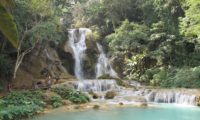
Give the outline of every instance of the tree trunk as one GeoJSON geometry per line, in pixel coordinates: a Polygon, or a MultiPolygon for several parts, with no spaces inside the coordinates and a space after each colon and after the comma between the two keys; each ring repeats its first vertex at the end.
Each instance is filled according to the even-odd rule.
{"type": "MultiPolygon", "coordinates": [[[[17,79],[16,78],[17,71],[21,64],[23,60],[25,55],[29,53],[33,50],[34,46],[30,48],[21,53],[20,54],[20,49],[18,49],[18,53],[17,58],[15,65],[13,76],[13,79],[17,79]]],[[[21,46],[21,45],[20,44],[20,46],[21,46]]]]}

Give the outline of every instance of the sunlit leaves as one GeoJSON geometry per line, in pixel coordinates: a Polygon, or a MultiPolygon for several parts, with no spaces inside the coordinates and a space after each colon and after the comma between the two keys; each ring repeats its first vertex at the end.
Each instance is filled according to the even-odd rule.
{"type": "Polygon", "coordinates": [[[13,46],[17,48],[18,46],[19,40],[18,31],[16,25],[12,16],[0,2],[0,30],[9,41],[10,42],[11,42],[13,46]]]}
{"type": "Polygon", "coordinates": [[[148,28],[144,25],[140,25],[136,23],[130,22],[127,20],[126,19],[118,29],[116,29],[116,32],[106,37],[109,42],[109,46],[114,49],[121,49],[128,50],[140,48],[148,39],[148,28]]]}
{"type": "Polygon", "coordinates": [[[188,37],[192,37],[200,39],[200,11],[199,13],[200,9],[200,0],[187,0],[186,3],[189,8],[185,10],[186,14],[185,12],[185,17],[180,19],[181,21],[180,29],[182,34],[188,37]]]}

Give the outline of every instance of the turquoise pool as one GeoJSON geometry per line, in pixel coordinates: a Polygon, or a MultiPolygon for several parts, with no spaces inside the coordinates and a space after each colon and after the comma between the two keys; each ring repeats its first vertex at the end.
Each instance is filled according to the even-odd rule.
{"type": "Polygon", "coordinates": [[[63,112],[60,110],[59,109],[51,113],[33,118],[32,120],[200,120],[200,108],[196,107],[185,107],[175,105],[163,104],[164,105],[160,105],[157,107],[137,108],[132,107],[120,108],[115,108],[108,110],[90,110],[79,112],[63,112]]]}

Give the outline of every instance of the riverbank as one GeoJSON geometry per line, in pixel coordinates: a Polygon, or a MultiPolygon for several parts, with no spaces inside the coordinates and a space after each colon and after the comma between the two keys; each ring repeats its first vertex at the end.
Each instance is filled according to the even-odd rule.
{"type": "Polygon", "coordinates": [[[59,87],[49,90],[41,90],[31,91],[27,90],[19,91],[14,91],[4,96],[0,99],[0,120],[20,120],[24,118],[28,118],[37,114],[40,113],[45,112],[43,111],[48,110],[60,107],[64,105],[79,104],[81,104],[89,102],[90,100],[89,96],[79,91],[77,91],[71,88],[63,87],[59,87]]]}
{"type": "Polygon", "coordinates": [[[159,120],[163,117],[163,120],[192,120],[198,120],[199,118],[200,108],[196,107],[179,106],[172,104],[157,104],[153,106],[144,107],[124,106],[114,106],[116,105],[109,106],[104,109],[87,109],[83,110],[69,111],[64,107],[59,108],[52,111],[48,113],[37,116],[28,120],[78,120],[126,120],[147,120],[151,119],[155,120],[159,120]]]}
{"type": "Polygon", "coordinates": [[[29,118],[36,115],[44,115],[52,112],[58,108],[64,111],[68,112],[72,112],[92,110],[108,110],[113,108],[124,107],[139,107],[146,108],[157,107],[153,103],[172,103],[181,105],[198,106],[200,102],[200,90],[196,89],[173,89],[151,88],[143,86],[128,88],[118,86],[114,80],[98,80],[95,82],[92,80],[87,80],[84,82],[76,81],[64,83],[59,85],[52,86],[51,90],[23,91],[14,91],[4,96],[0,101],[0,120],[11,120],[16,119],[14,120],[25,118],[29,118]]]}

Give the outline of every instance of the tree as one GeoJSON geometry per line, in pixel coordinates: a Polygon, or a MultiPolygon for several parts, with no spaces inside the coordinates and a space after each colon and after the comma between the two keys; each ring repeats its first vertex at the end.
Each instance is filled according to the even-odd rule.
{"type": "Polygon", "coordinates": [[[41,44],[47,41],[51,41],[52,40],[56,41],[61,39],[60,35],[58,35],[60,31],[59,30],[59,21],[57,16],[55,16],[53,4],[51,1],[47,0],[33,0],[29,1],[25,0],[16,0],[16,5],[17,7],[15,11],[15,15],[20,33],[20,40],[19,45],[17,49],[17,56],[13,75],[13,79],[17,78],[16,77],[17,70],[18,70],[25,56],[33,50],[37,44],[41,44]]]}
{"type": "MultiPolygon", "coordinates": [[[[186,4],[185,17],[181,18],[180,21],[181,22],[180,26],[180,30],[183,35],[187,37],[194,38],[198,38],[200,40],[200,11],[199,13],[200,9],[200,0],[186,0],[186,4]]],[[[200,44],[200,41],[197,42],[199,42],[200,44]]]]}
{"type": "Polygon", "coordinates": [[[149,34],[148,28],[147,26],[138,24],[133,22],[129,22],[128,20],[125,20],[120,27],[115,30],[115,33],[111,34],[106,37],[108,42],[109,42],[109,46],[114,50],[124,51],[135,52],[143,51],[144,45],[146,42],[147,44],[148,36],[148,32],[149,34]]]}

